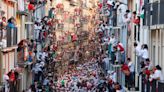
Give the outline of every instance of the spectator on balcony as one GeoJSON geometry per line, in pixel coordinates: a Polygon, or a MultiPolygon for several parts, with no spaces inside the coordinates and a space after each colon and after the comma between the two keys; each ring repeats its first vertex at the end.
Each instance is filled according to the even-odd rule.
{"type": "Polygon", "coordinates": [[[137,72],[140,72],[141,70],[140,64],[141,62],[141,44],[140,46],[139,42],[134,42],[134,46],[135,50],[134,52],[137,58],[137,72]]]}
{"type": "Polygon", "coordinates": [[[12,17],[8,20],[8,22],[7,26],[10,28],[15,28],[16,24],[15,26],[15,19],[16,18],[12,17]]]}
{"type": "Polygon", "coordinates": [[[123,45],[120,41],[118,41],[117,46],[117,51],[119,51],[118,60],[117,58],[118,62],[122,63],[120,62],[125,62],[125,51],[123,45]]]}
{"type": "Polygon", "coordinates": [[[128,65],[128,66],[130,70],[131,74],[132,72],[133,74],[135,69],[133,68],[135,67],[133,62],[132,62],[130,58],[127,59],[128,65]]]}
{"type": "Polygon", "coordinates": [[[135,52],[136,56],[141,56],[141,44],[140,46],[139,42],[135,42],[134,44],[135,52]]]}
{"type": "Polygon", "coordinates": [[[35,34],[34,32],[35,38],[38,42],[40,34],[40,33],[42,29],[42,27],[41,23],[40,23],[36,21],[34,25],[34,30],[35,34]]]}
{"type": "Polygon", "coordinates": [[[150,70],[153,68],[153,65],[149,58],[147,59],[146,60],[146,64],[145,64],[149,71],[150,70]]]}
{"type": "Polygon", "coordinates": [[[130,58],[128,58],[127,61],[128,61],[128,65],[130,72],[130,76],[131,78],[129,79],[132,79],[132,83],[131,81],[132,85],[131,83],[132,87],[134,87],[135,79],[135,66],[133,62],[132,62],[130,58]]]}
{"type": "Polygon", "coordinates": [[[0,34],[0,42],[1,40],[0,44],[2,47],[6,47],[6,38],[5,40],[6,36],[6,30],[5,30],[7,25],[6,21],[6,17],[2,17],[2,20],[0,22],[0,31],[1,29],[0,34]]]}
{"type": "Polygon", "coordinates": [[[113,48],[116,41],[116,39],[114,35],[113,33],[108,44],[108,51],[110,55],[113,51],[114,53],[114,49],[113,48]]]}
{"type": "Polygon", "coordinates": [[[9,92],[9,76],[6,74],[4,74],[3,77],[3,88],[4,86],[3,91],[4,92],[9,92]]]}
{"type": "Polygon", "coordinates": [[[150,81],[155,80],[164,80],[162,72],[162,68],[158,65],[154,67],[153,70],[152,74],[150,76],[150,81]]]}
{"type": "Polygon", "coordinates": [[[109,58],[107,56],[106,54],[103,60],[104,66],[104,71],[106,75],[107,73],[108,69],[109,71],[109,65],[110,67],[109,62],[109,58]]]}
{"type": "Polygon", "coordinates": [[[48,17],[50,18],[54,18],[56,13],[55,8],[51,8],[48,13],[48,17]]]}
{"type": "Polygon", "coordinates": [[[147,44],[143,44],[141,51],[141,57],[145,64],[146,59],[150,58],[149,57],[148,52],[148,48],[147,44]]]}
{"type": "Polygon", "coordinates": [[[131,14],[130,10],[126,10],[126,12],[123,18],[124,18],[124,22],[129,24],[131,20],[131,14]]]}
{"type": "Polygon", "coordinates": [[[12,70],[8,73],[10,84],[10,92],[16,92],[16,83],[17,85],[16,81],[18,78],[18,71],[17,73],[14,69],[12,70]]]}
{"type": "Polygon", "coordinates": [[[130,23],[132,18],[132,14],[131,14],[130,10],[126,10],[126,14],[124,16],[124,22],[127,23],[128,31],[132,30],[131,29],[130,23]]]}
{"type": "Polygon", "coordinates": [[[3,16],[2,19],[2,25],[4,29],[7,25],[6,21],[6,17],[3,16]]]}
{"type": "Polygon", "coordinates": [[[122,62],[121,65],[121,70],[125,75],[125,84],[126,82],[125,86],[127,86],[129,90],[132,86],[133,82],[132,75],[128,66],[128,65],[122,62]]]}

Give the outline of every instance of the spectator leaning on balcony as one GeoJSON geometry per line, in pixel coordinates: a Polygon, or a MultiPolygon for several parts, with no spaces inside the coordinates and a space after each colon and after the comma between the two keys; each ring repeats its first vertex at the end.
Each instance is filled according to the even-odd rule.
{"type": "Polygon", "coordinates": [[[137,72],[140,72],[141,70],[140,64],[141,62],[141,44],[140,46],[139,42],[134,42],[134,46],[135,50],[134,52],[137,58],[137,72]]]}
{"type": "Polygon", "coordinates": [[[129,24],[131,20],[131,14],[130,10],[126,10],[126,12],[124,16],[124,22],[128,23],[129,24]]]}
{"type": "Polygon", "coordinates": [[[128,65],[122,62],[121,65],[121,70],[125,75],[125,83],[127,84],[125,84],[128,88],[129,90],[132,86],[133,82],[132,72],[131,74],[130,69],[128,66],[128,65]]]}
{"type": "Polygon", "coordinates": [[[15,19],[16,18],[12,17],[8,20],[8,25],[7,26],[11,28],[14,28],[15,26],[15,19]]]}
{"type": "Polygon", "coordinates": [[[150,76],[150,81],[157,80],[164,80],[164,78],[161,70],[163,69],[158,65],[157,66],[153,68],[153,71],[151,75],[150,76]]]}
{"type": "Polygon", "coordinates": [[[125,51],[123,45],[120,41],[118,41],[117,46],[117,51],[119,51],[121,56],[122,57],[118,56],[121,57],[117,60],[120,62],[125,62],[125,51]]]}
{"type": "Polygon", "coordinates": [[[135,52],[136,56],[141,56],[141,44],[140,46],[139,42],[135,42],[134,44],[135,52]]]}
{"type": "Polygon", "coordinates": [[[19,76],[18,71],[17,73],[14,69],[12,70],[8,73],[9,79],[10,88],[10,92],[16,92],[16,83],[17,85],[16,81],[18,78],[18,74],[19,76]]]}

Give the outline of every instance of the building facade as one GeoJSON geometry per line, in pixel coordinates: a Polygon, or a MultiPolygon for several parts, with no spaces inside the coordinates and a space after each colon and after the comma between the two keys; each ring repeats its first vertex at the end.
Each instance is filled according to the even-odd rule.
{"type": "MultiPolygon", "coordinates": [[[[163,36],[164,35],[163,31],[164,17],[163,19],[164,12],[163,14],[162,10],[164,6],[164,2],[161,0],[150,0],[149,2],[145,2],[145,17],[143,26],[144,30],[144,36],[146,36],[145,40],[146,38],[147,40],[142,42],[150,44],[149,45],[149,51],[150,51],[149,53],[151,60],[152,61],[154,65],[160,65],[163,69],[164,65],[163,60],[164,55],[163,40],[164,39],[163,36]]],[[[164,71],[163,72],[164,74],[164,71]]]]}
{"type": "MultiPolygon", "coordinates": [[[[19,78],[17,83],[18,89],[17,91],[21,92],[22,90],[27,88],[31,85],[32,81],[32,75],[30,67],[24,59],[20,59],[19,57],[18,46],[22,41],[28,39],[26,38],[33,39],[34,35],[33,28],[34,20],[36,20],[38,18],[42,18],[45,16],[44,7],[45,4],[40,4],[35,6],[36,10],[33,16],[33,12],[31,12],[29,5],[30,2],[26,0],[0,0],[0,17],[1,21],[0,34],[0,82],[3,83],[3,76],[4,74],[8,74],[11,70],[15,70],[18,71],[19,75],[19,78]],[[9,20],[12,19],[14,20],[14,23],[11,22],[9,26],[9,20]]],[[[24,54],[25,53],[22,53],[22,57],[24,54]]]]}

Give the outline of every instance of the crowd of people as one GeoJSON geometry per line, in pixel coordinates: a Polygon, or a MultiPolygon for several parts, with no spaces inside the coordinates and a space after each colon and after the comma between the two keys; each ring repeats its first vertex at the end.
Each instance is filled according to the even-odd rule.
{"type": "Polygon", "coordinates": [[[102,66],[97,63],[99,62],[101,62],[97,60],[99,59],[94,58],[88,62],[81,65],[76,66],[76,68],[70,71],[67,72],[66,71],[64,75],[60,76],[57,82],[57,87],[58,91],[63,92],[117,92],[115,91],[126,92],[122,89],[124,88],[117,82],[116,81],[115,77],[116,77],[115,73],[112,71],[108,71],[108,73],[109,74],[105,75],[101,67],[102,66]]]}
{"type": "MultiPolygon", "coordinates": [[[[135,88],[135,82],[137,81],[135,77],[137,74],[143,78],[144,75],[144,83],[142,84],[143,86],[147,84],[145,83],[151,83],[154,81],[158,81],[163,80],[162,67],[161,69],[160,65],[153,66],[153,61],[151,61],[148,52],[149,52],[147,44],[140,45],[139,42],[135,42],[134,45],[135,50],[134,53],[136,57],[136,58],[133,62],[131,58],[125,56],[125,49],[122,43],[116,38],[115,34],[110,34],[110,36],[104,35],[105,34],[109,34],[105,32],[107,31],[105,30],[109,30],[105,27],[105,23],[103,21],[102,23],[97,31],[100,39],[100,43],[101,43],[103,48],[100,48],[100,52],[105,53],[106,53],[106,55],[105,57],[101,57],[102,61],[102,63],[101,61],[103,67],[102,67],[105,73],[105,75],[111,66],[112,65],[121,65],[121,71],[125,76],[125,86],[130,90],[131,88],[135,88]]],[[[155,90],[157,86],[155,84],[155,90]]],[[[146,92],[148,92],[147,90],[146,92]]]]}
{"type": "MultiPolygon", "coordinates": [[[[123,86],[119,83],[116,80],[116,71],[109,71],[110,61],[109,54],[111,54],[111,53],[106,53],[106,51],[108,52],[108,48],[104,49],[105,48],[101,45],[100,46],[96,47],[100,49],[95,52],[99,54],[97,54],[85,63],[78,65],[74,68],[71,69],[67,71],[63,74],[59,76],[58,75],[56,79],[55,80],[51,70],[51,74],[49,77],[49,65],[51,65],[54,61],[55,63],[55,59],[53,56],[51,52],[53,52],[53,48],[49,48],[52,46],[48,46],[48,47],[46,50],[45,48],[38,52],[36,62],[33,66],[32,70],[33,72],[33,83],[29,88],[27,91],[28,92],[52,92],[56,90],[58,92],[58,91],[63,92],[108,92],[117,92],[115,91],[125,92],[125,90],[123,86]]],[[[109,52],[114,51],[113,50],[113,47],[117,48],[120,52],[121,50],[121,54],[124,53],[122,44],[120,42],[116,42],[116,44],[117,45],[113,45],[113,43],[115,43],[115,41],[110,40],[110,41],[106,43],[111,45],[111,51],[109,49],[109,52]]],[[[36,40],[39,41],[41,43],[46,40],[36,40]]],[[[40,36],[36,36],[36,39],[40,39],[40,36]]],[[[115,40],[114,39],[114,35],[113,34],[111,39],[115,40]]],[[[104,43],[104,41],[100,41],[100,44],[104,43]]],[[[39,30],[40,33],[40,29],[36,29],[38,33],[38,30],[39,30]]],[[[129,66],[132,66],[132,64],[129,64],[129,66]]],[[[121,61],[120,64],[124,61],[121,61]]],[[[101,39],[99,40],[102,40],[102,38],[100,37],[101,39]]],[[[113,64],[115,61],[114,59],[113,64]]]]}
{"type": "Polygon", "coordinates": [[[154,62],[149,59],[148,51],[148,47],[147,44],[140,45],[139,43],[135,42],[134,44],[136,56],[137,58],[137,70],[136,70],[142,77],[143,82],[142,84],[142,88],[147,90],[143,90],[145,91],[143,92],[147,91],[145,92],[150,92],[150,88],[152,91],[153,92],[155,92],[156,91],[158,86],[157,87],[157,82],[159,81],[163,81],[164,79],[164,75],[162,73],[162,69],[160,65],[159,65],[154,66],[153,63],[154,62]],[[147,88],[144,87],[146,86],[147,88]]]}
{"type": "MultiPolygon", "coordinates": [[[[115,33],[109,30],[108,23],[103,21],[99,25],[97,32],[98,40],[100,45],[97,46],[96,53],[98,53],[86,62],[82,64],[77,65],[76,67],[71,69],[67,71],[63,74],[59,76],[54,76],[54,68],[53,64],[56,63],[55,58],[55,53],[57,48],[56,45],[52,44],[54,35],[50,30],[54,30],[52,26],[53,26],[53,20],[48,18],[49,17],[45,17],[41,20],[37,20],[34,25],[34,34],[35,39],[27,42],[26,46],[30,52],[25,60],[30,62],[34,61],[32,68],[33,78],[33,82],[28,89],[22,91],[25,92],[57,92],[126,92],[124,86],[130,89],[135,87],[135,76],[137,73],[141,75],[143,79],[143,84],[146,85],[160,80],[164,80],[162,72],[162,68],[158,65],[154,66],[148,54],[148,45],[146,44],[140,45],[138,41],[134,43],[135,50],[135,54],[137,58],[135,63],[132,59],[126,56],[126,51],[122,43],[116,38],[115,33]],[[125,85],[123,85],[117,81],[117,71],[111,71],[110,67],[113,65],[121,65],[120,71],[125,75],[125,85]],[[49,66],[53,66],[53,68],[49,66]],[[34,59],[35,56],[35,61],[34,59]]],[[[4,76],[5,90],[8,90],[10,84],[13,86],[18,75],[14,70],[5,75],[4,76]]],[[[126,10],[126,22],[128,22],[131,16],[129,10],[126,10]]],[[[12,17],[8,24],[9,28],[14,26],[14,20],[12,17]]],[[[155,89],[152,88],[153,92],[155,92],[156,88],[156,83],[155,85],[155,89]]],[[[149,92],[150,88],[147,88],[146,92],[149,92]]],[[[5,21],[5,19],[2,20],[5,21]]],[[[4,91],[7,92],[9,91],[4,91]]]]}

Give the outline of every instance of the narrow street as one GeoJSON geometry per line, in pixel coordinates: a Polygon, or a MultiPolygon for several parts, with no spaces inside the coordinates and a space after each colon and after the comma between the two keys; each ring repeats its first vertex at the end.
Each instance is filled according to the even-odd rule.
{"type": "Polygon", "coordinates": [[[164,70],[163,72],[164,64],[164,40],[164,31],[164,12],[163,14],[164,2],[161,0],[0,0],[0,92],[164,92],[164,70]]]}

